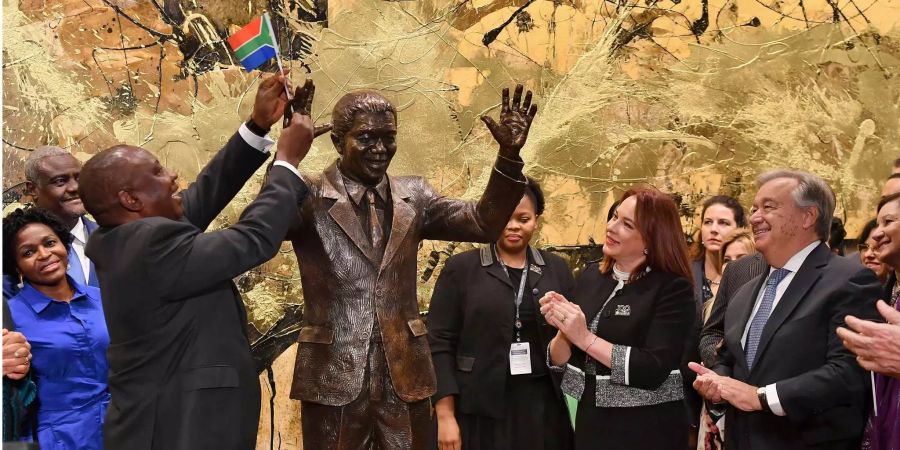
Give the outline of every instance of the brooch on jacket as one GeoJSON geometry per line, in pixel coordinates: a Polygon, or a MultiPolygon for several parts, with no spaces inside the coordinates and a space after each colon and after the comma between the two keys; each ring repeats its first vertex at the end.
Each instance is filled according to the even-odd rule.
{"type": "Polygon", "coordinates": [[[617,305],[614,315],[617,316],[630,316],[631,312],[631,308],[630,305],[617,305]]]}

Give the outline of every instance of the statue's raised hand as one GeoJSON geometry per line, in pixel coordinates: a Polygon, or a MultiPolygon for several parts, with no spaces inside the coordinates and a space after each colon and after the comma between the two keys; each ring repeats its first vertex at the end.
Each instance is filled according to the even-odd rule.
{"type": "Polygon", "coordinates": [[[511,103],[508,88],[503,89],[501,110],[499,123],[489,116],[481,116],[482,121],[484,122],[499,145],[501,154],[507,157],[518,157],[519,152],[526,142],[530,127],[537,111],[537,105],[532,103],[532,92],[527,90],[523,102],[522,98],[523,86],[517,84],[511,103]]]}
{"type": "MultiPolygon", "coordinates": [[[[311,117],[311,113],[315,92],[315,86],[312,79],[307,79],[303,86],[297,87],[294,96],[285,108],[283,126],[285,128],[289,127],[293,114],[297,113],[303,116],[311,117]]],[[[333,126],[330,122],[326,124],[315,126],[313,136],[317,137],[331,130],[333,126]]]]}

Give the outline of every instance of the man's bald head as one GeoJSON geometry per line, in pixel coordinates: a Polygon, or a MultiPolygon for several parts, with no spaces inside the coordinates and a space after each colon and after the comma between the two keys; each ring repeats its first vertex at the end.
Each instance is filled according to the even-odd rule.
{"type": "Polygon", "coordinates": [[[85,163],[81,173],[81,196],[86,209],[90,212],[101,226],[115,226],[145,217],[161,216],[177,220],[181,216],[180,199],[172,198],[178,188],[175,182],[177,175],[161,166],[156,157],[146,150],[139,147],[127,145],[118,145],[98,153],[85,163]]]}

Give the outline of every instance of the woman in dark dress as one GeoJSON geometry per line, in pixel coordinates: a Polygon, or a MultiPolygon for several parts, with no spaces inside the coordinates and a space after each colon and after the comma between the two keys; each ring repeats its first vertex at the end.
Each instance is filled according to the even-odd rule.
{"type": "Polygon", "coordinates": [[[560,257],[529,247],[544,205],[543,196],[537,183],[530,179],[525,193],[496,244],[452,256],[447,262],[436,284],[428,314],[429,341],[437,378],[437,392],[434,396],[437,435],[433,446],[441,450],[565,450],[571,448],[571,427],[568,422],[558,384],[553,382],[546,364],[545,350],[555,331],[540,315],[537,300],[548,291],[570,292],[574,284],[569,268],[560,257]]]}
{"type": "Polygon", "coordinates": [[[692,294],[691,275],[687,251],[675,203],[668,195],[649,189],[633,189],[626,192],[607,228],[603,262],[587,266],[578,280],[570,303],[563,294],[549,293],[540,300],[542,314],[559,332],[550,344],[549,361],[552,369],[563,374],[562,391],[575,404],[575,450],[622,449],[684,450],[688,444],[689,421],[684,403],[684,394],[680,364],[689,333],[697,317],[697,308],[692,294]]]}

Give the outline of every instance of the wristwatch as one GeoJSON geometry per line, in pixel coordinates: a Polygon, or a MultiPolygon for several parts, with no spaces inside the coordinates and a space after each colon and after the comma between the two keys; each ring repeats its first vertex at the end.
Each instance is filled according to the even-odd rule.
{"type": "Polygon", "coordinates": [[[255,123],[252,118],[246,121],[246,125],[249,130],[253,133],[259,136],[263,137],[267,135],[270,129],[266,129],[259,125],[255,123]]]}
{"type": "Polygon", "coordinates": [[[769,404],[767,398],[766,391],[766,387],[759,387],[756,392],[761,405],[762,411],[768,412],[772,412],[769,404]]]}

